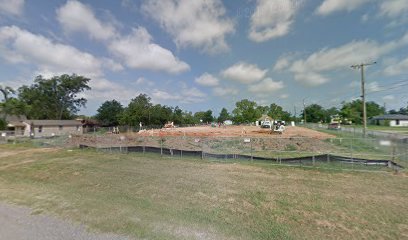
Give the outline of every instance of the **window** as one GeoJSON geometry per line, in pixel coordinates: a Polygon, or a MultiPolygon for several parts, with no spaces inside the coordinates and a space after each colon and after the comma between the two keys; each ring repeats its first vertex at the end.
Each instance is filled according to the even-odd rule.
{"type": "Polygon", "coordinates": [[[400,120],[398,118],[396,121],[396,125],[400,125],[400,120]]]}
{"type": "Polygon", "coordinates": [[[61,125],[59,125],[59,129],[60,131],[63,130],[63,126],[61,125]]]}
{"type": "Polygon", "coordinates": [[[43,126],[39,126],[38,128],[38,132],[41,133],[43,129],[43,126]]]}

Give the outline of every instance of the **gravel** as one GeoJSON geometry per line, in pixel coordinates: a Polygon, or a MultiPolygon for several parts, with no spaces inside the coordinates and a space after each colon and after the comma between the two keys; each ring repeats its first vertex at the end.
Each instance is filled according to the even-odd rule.
{"type": "Polygon", "coordinates": [[[31,215],[32,210],[26,207],[15,206],[10,204],[0,203],[0,240],[29,240],[78,240],[128,240],[129,238],[124,236],[112,234],[92,233],[88,232],[85,226],[71,223],[53,216],[43,214],[39,215],[31,215]]]}

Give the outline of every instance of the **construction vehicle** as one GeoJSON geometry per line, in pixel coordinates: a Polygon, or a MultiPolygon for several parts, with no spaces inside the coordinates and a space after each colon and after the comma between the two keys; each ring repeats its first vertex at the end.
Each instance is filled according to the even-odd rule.
{"type": "Polygon", "coordinates": [[[274,122],[272,131],[281,134],[285,131],[285,121],[277,120],[274,121],[274,122]]]}
{"type": "Polygon", "coordinates": [[[174,127],[174,122],[167,122],[164,126],[164,128],[174,128],[175,126],[174,127]]]}

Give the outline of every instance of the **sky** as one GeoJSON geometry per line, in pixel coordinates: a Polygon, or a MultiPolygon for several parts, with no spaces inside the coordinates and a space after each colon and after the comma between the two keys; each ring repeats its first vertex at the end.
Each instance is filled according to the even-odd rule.
{"type": "Polygon", "coordinates": [[[0,0],[0,84],[16,88],[33,83],[33,79],[40,74],[46,77],[73,73],[90,78],[92,90],[80,94],[88,99],[86,108],[81,109],[81,114],[94,115],[103,101],[116,99],[126,106],[132,98],[144,93],[151,97],[153,103],[179,107],[192,112],[212,110],[216,116],[224,106],[231,112],[236,102],[242,99],[249,99],[261,105],[280,104],[286,111],[299,114],[304,105],[316,103],[326,108],[340,107],[342,102],[356,99],[361,96],[360,71],[349,66],[356,64],[377,62],[365,68],[367,100],[385,105],[388,110],[407,106],[408,96],[408,0],[185,0],[90,0],[86,1],[72,0],[0,0]]]}

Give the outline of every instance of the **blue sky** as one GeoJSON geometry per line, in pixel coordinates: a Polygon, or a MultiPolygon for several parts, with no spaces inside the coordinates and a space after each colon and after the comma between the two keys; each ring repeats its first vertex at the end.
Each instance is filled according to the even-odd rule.
{"type": "Polygon", "coordinates": [[[299,113],[305,99],[306,104],[316,103],[326,107],[339,107],[342,101],[349,101],[360,97],[360,72],[349,67],[354,64],[377,61],[375,65],[366,68],[367,98],[386,105],[388,110],[406,106],[408,101],[408,1],[404,0],[229,0],[149,0],[95,1],[60,0],[48,1],[0,0],[0,84],[15,87],[32,83],[34,77],[40,74],[47,77],[67,73],[76,73],[91,78],[92,90],[83,94],[88,100],[87,108],[81,110],[82,114],[93,115],[103,101],[117,99],[124,105],[141,93],[148,93],[154,103],[176,106],[193,112],[210,109],[217,115],[223,106],[232,111],[236,101],[247,98],[264,106],[276,102],[292,113],[295,105],[299,113]]]}

